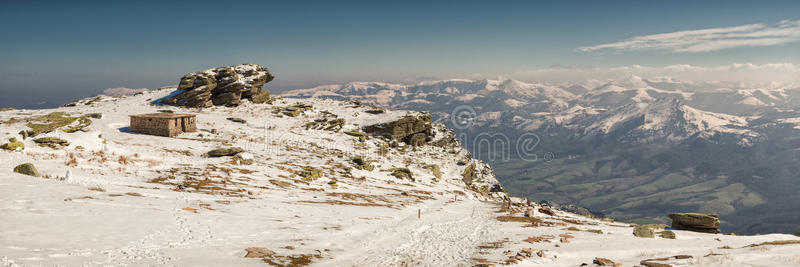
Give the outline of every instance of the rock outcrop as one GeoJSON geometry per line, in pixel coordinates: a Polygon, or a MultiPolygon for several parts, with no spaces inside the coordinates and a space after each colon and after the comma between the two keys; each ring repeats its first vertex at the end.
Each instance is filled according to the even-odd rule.
{"type": "Polygon", "coordinates": [[[683,213],[674,213],[669,215],[669,217],[672,221],[672,227],[679,230],[685,230],[706,233],[720,233],[719,226],[720,228],[720,221],[717,214],[683,213]]]}
{"type": "Polygon", "coordinates": [[[470,185],[471,185],[473,180],[477,175],[475,169],[475,163],[471,163],[462,173],[462,180],[465,184],[470,185]]]}
{"type": "Polygon", "coordinates": [[[266,101],[264,95],[269,96],[262,91],[265,83],[272,81],[274,77],[267,68],[254,64],[242,64],[234,66],[221,67],[193,73],[186,74],[181,79],[177,89],[184,91],[179,94],[167,99],[163,100],[162,103],[171,105],[189,107],[209,107],[213,105],[236,106],[240,104],[242,99],[255,99],[259,101],[266,101]]]}
{"type": "Polygon", "coordinates": [[[421,115],[411,116],[406,116],[398,120],[386,123],[371,125],[364,127],[364,132],[374,136],[383,136],[395,140],[404,142],[410,145],[420,146],[429,140],[432,134],[432,116],[428,113],[422,113],[421,115]]]}
{"type": "Polygon", "coordinates": [[[65,147],[69,145],[68,141],[60,138],[54,137],[43,137],[41,138],[37,138],[33,140],[36,144],[42,147],[49,147],[53,149],[57,149],[65,147]]]}

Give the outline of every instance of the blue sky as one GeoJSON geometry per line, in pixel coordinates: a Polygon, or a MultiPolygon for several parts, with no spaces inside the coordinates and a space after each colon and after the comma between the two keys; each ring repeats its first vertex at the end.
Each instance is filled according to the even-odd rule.
{"type": "Polygon", "coordinates": [[[250,62],[269,67],[277,77],[266,89],[279,90],[356,80],[408,81],[423,78],[445,78],[506,76],[549,68],[611,68],[636,65],[660,67],[680,64],[712,68],[736,63],[765,64],[783,63],[800,64],[800,26],[793,25],[800,20],[800,1],[562,1],[547,3],[539,1],[446,1],[431,3],[427,1],[262,1],[242,2],[200,1],[162,2],[82,1],[76,3],[37,1],[1,1],[0,6],[0,33],[3,37],[0,50],[0,106],[30,107],[55,105],[68,100],[92,95],[110,87],[151,88],[174,84],[182,74],[217,66],[250,62]],[[680,31],[716,29],[699,35],[680,31]],[[735,36],[725,40],[709,40],[703,38],[718,38],[719,34],[735,36]],[[673,39],[652,35],[679,32],[673,39]]]}

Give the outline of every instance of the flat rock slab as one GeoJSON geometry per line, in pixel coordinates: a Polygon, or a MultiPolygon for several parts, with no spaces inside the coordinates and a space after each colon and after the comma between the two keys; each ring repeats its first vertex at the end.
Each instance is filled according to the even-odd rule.
{"type": "Polygon", "coordinates": [[[674,213],[669,215],[669,217],[672,221],[672,227],[679,230],[683,230],[707,233],[719,233],[720,221],[717,214],[684,213],[674,213]]]}

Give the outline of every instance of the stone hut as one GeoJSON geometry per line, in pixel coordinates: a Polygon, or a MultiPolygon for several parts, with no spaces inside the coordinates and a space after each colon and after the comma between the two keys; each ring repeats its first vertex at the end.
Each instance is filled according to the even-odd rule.
{"type": "Polygon", "coordinates": [[[155,113],[147,114],[130,115],[130,131],[132,132],[153,135],[172,137],[185,132],[197,132],[196,121],[196,115],[192,114],[155,113]]]}

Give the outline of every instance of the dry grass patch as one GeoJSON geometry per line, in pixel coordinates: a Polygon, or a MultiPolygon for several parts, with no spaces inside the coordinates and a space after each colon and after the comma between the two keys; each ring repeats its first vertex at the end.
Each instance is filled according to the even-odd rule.
{"type": "Polygon", "coordinates": [[[771,245],[789,245],[800,244],[800,240],[780,240],[776,241],[772,241],[764,242],[757,244],[751,244],[744,247],[755,247],[771,245]]]}
{"type": "Polygon", "coordinates": [[[219,168],[210,164],[205,169],[193,168],[189,168],[183,169],[173,168],[167,171],[172,175],[161,176],[147,181],[151,183],[161,184],[173,187],[173,191],[180,192],[188,192],[238,197],[247,197],[251,193],[242,188],[236,188],[247,184],[235,181],[232,177],[218,175],[219,171],[226,175],[231,170],[227,168],[219,168]],[[177,177],[182,174],[183,179],[177,177]]]}
{"type": "Polygon", "coordinates": [[[134,163],[134,160],[127,156],[123,155],[122,155],[118,157],[117,162],[122,165],[130,165],[134,163]]]}
{"type": "Polygon", "coordinates": [[[92,187],[88,188],[88,190],[102,192],[106,192],[106,190],[102,188],[98,187],[92,187]]]}
{"type": "Polygon", "coordinates": [[[178,150],[174,149],[162,148],[162,150],[166,152],[171,153],[181,154],[187,156],[191,156],[193,155],[191,151],[187,150],[178,150]]]}
{"type": "Polygon", "coordinates": [[[321,258],[321,255],[303,254],[297,254],[293,255],[283,256],[277,255],[263,258],[264,262],[272,266],[281,267],[299,267],[308,266],[312,263],[314,258],[321,258]]]}
{"type": "Polygon", "coordinates": [[[550,242],[550,240],[554,238],[553,236],[543,235],[539,236],[528,237],[528,238],[523,241],[525,241],[529,243],[535,243],[546,242],[550,242]]]}
{"type": "Polygon", "coordinates": [[[487,244],[478,246],[479,249],[495,249],[502,248],[505,243],[509,242],[509,240],[510,239],[506,238],[505,239],[497,241],[489,242],[487,244]]]}
{"type": "Polygon", "coordinates": [[[552,225],[552,223],[546,222],[540,219],[533,217],[529,217],[507,216],[499,216],[496,218],[498,221],[505,222],[516,222],[529,223],[529,224],[525,226],[532,227],[536,227],[544,225],[547,226],[552,225]]]}
{"type": "Polygon", "coordinates": [[[586,223],[582,221],[577,220],[577,219],[566,218],[558,217],[552,218],[566,223],[578,225],[585,225],[586,223]]]}
{"type": "Polygon", "coordinates": [[[284,181],[277,180],[273,179],[270,179],[269,182],[274,185],[283,188],[291,188],[296,186],[294,184],[284,181]]]}
{"type": "Polygon", "coordinates": [[[340,205],[360,206],[367,207],[380,207],[395,208],[394,206],[387,204],[369,203],[347,202],[348,201],[333,200],[317,201],[305,200],[303,201],[299,201],[299,203],[313,204],[317,204],[340,205]]]}
{"type": "Polygon", "coordinates": [[[323,230],[333,230],[340,231],[342,230],[342,226],[340,225],[335,225],[337,226],[323,227],[323,230]]]}
{"type": "Polygon", "coordinates": [[[78,164],[77,159],[74,153],[71,152],[67,154],[67,160],[65,161],[65,165],[71,167],[76,167],[78,164]]]}
{"type": "Polygon", "coordinates": [[[369,203],[376,203],[380,202],[387,203],[393,203],[391,200],[384,196],[376,195],[370,195],[355,193],[346,193],[332,192],[325,195],[332,197],[336,197],[344,200],[359,201],[363,201],[369,203]]]}

